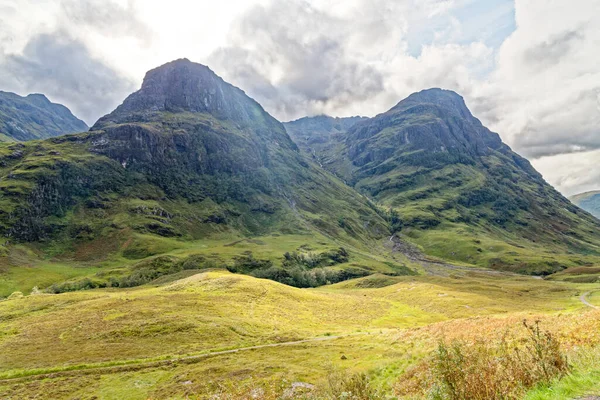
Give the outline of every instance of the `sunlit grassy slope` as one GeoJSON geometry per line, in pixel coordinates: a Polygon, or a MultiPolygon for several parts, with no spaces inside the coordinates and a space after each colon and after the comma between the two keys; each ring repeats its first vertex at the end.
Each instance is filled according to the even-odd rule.
{"type": "Polygon", "coordinates": [[[209,382],[226,380],[261,382],[282,380],[321,383],[331,365],[354,371],[368,371],[379,384],[390,387],[406,369],[425,356],[442,336],[498,335],[503,329],[516,327],[523,318],[542,319],[550,328],[559,330],[568,343],[590,345],[598,341],[598,315],[585,312],[577,296],[593,286],[473,273],[460,279],[425,277],[395,277],[376,275],[316,289],[298,289],[267,280],[215,270],[160,284],[130,289],[106,289],[51,295],[34,295],[0,302],[0,398],[19,398],[47,393],[53,398],[96,397],[105,399],[182,398],[187,394],[198,395],[209,390],[209,382]],[[159,363],[163,360],[264,344],[283,343],[314,338],[325,340],[251,350],[186,361],[159,363]],[[59,373],[40,380],[40,373],[59,373]]]}
{"type": "MultiPolygon", "coordinates": [[[[276,266],[281,265],[285,252],[299,252],[307,254],[318,254],[344,246],[349,252],[349,261],[330,267],[331,269],[355,271],[359,274],[384,273],[390,275],[400,275],[413,274],[419,272],[419,266],[400,254],[393,255],[380,243],[375,243],[370,247],[358,243],[354,246],[350,243],[316,232],[303,234],[289,235],[275,234],[250,238],[228,234],[213,235],[211,239],[189,241],[132,233],[124,233],[122,237],[117,235],[88,242],[76,250],[52,257],[32,246],[23,245],[11,246],[0,259],[0,297],[7,297],[16,290],[28,294],[35,287],[44,291],[54,284],[77,284],[85,280],[106,284],[111,278],[119,278],[131,275],[134,271],[158,258],[179,261],[201,258],[207,262],[191,268],[222,267],[234,265],[236,258],[249,255],[258,260],[270,261],[276,266]],[[129,252],[143,253],[144,259],[133,259],[123,256],[129,252]],[[116,249],[112,254],[106,251],[106,247],[116,249]]],[[[74,289],[86,289],[90,287],[74,287],[74,289]]]]}

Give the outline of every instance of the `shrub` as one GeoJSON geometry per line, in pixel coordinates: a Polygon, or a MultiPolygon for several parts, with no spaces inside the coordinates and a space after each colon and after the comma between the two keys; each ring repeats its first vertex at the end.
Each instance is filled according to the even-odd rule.
{"type": "Polygon", "coordinates": [[[234,260],[234,266],[228,266],[227,268],[230,272],[239,273],[248,273],[252,271],[261,269],[265,269],[269,268],[273,266],[273,262],[270,260],[262,260],[254,258],[251,252],[247,252],[241,256],[237,256],[234,260]]]}
{"type": "Polygon", "coordinates": [[[302,288],[318,287],[360,277],[368,276],[370,272],[357,268],[350,268],[342,270],[336,270],[328,268],[316,268],[309,270],[297,266],[287,268],[274,266],[266,269],[259,269],[251,272],[250,275],[259,278],[273,280],[291,286],[302,288]]]}
{"type": "Polygon", "coordinates": [[[318,254],[310,253],[306,254],[295,252],[288,252],[284,254],[281,267],[276,266],[269,260],[259,260],[254,258],[251,253],[236,258],[234,265],[226,268],[231,272],[238,273],[246,273],[258,278],[269,279],[288,285],[301,288],[317,287],[359,277],[365,276],[370,273],[362,269],[348,268],[341,270],[334,270],[327,267],[349,262],[349,254],[345,248],[340,248],[318,254]]]}
{"type": "Polygon", "coordinates": [[[287,267],[298,267],[310,269],[320,267],[332,266],[348,262],[349,260],[349,254],[345,248],[341,247],[335,250],[328,251],[318,254],[311,253],[305,254],[294,252],[290,253],[286,252],[283,257],[282,266],[287,267]]]}
{"type": "Polygon", "coordinates": [[[318,399],[328,399],[335,400],[339,399],[350,400],[373,400],[384,399],[387,397],[374,387],[371,382],[369,376],[363,373],[359,374],[349,374],[346,372],[333,370],[329,372],[327,379],[327,386],[320,391],[317,395],[311,398],[318,399]]]}
{"type": "Polygon", "coordinates": [[[56,294],[60,293],[109,287],[118,287],[123,288],[139,286],[149,283],[161,277],[177,273],[183,270],[196,270],[212,268],[219,267],[216,261],[208,259],[201,255],[192,255],[184,259],[180,260],[175,257],[167,256],[161,256],[146,260],[141,261],[129,268],[124,274],[120,272],[118,276],[106,276],[106,272],[96,274],[93,278],[85,277],[51,285],[46,291],[56,294]]]}
{"type": "Polygon", "coordinates": [[[525,337],[518,339],[505,336],[495,343],[479,340],[474,343],[456,341],[451,344],[440,341],[437,349],[429,360],[407,375],[407,379],[399,383],[397,389],[400,394],[413,393],[425,387],[431,398],[442,400],[497,400],[520,399],[527,390],[539,384],[546,384],[567,374],[570,368],[566,358],[561,349],[559,341],[549,332],[540,330],[539,321],[529,325],[525,320],[523,324],[527,332],[525,337]]]}
{"type": "Polygon", "coordinates": [[[401,218],[400,215],[396,209],[390,208],[388,214],[387,218],[390,226],[390,233],[393,234],[402,230],[403,223],[401,218]]]}

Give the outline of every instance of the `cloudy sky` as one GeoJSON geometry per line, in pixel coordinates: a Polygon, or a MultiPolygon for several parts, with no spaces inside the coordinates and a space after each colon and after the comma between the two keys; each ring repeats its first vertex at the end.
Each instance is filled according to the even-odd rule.
{"type": "Polygon", "coordinates": [[[414,91],[432,87],[452,89],[463,95],[474,114],[521,154],[529,158],[548,181],[567,195],[600,187],[600,0],[168,0],[0,0],[0,89],[24,94],[38,91],[71,108],[74,113],[91,125],[96,119],[115,108],[131,92],[140,87],[145,71],[182,56],[209,65],[214,71],[258,100],[271,113],[282,121],[323,113],[339,116],[372,115],[383,112],[414,91]]]}

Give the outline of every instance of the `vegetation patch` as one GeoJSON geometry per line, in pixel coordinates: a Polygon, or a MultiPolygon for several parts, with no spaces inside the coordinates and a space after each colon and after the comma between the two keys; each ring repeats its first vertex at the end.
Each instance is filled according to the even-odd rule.
{"type": "Polygon", "coordinates": [[[541,384],[548,384],[565,376],[571,369],[558,338],[548,331],[542,331],[538,320],[532,324],[522,321],[527,334],[523,337],[513,337],[503,336],[498,342],[492,343],[481,339],[474,342],[454,341],[449,344],[443,341],[438,344],[438,348],[429,359],[409,373],[396,387],[401,395],[426,392],[430,398],[436,399],[461,400],[467,399],[480,400],[494,400],[521,399],[529,389],[541,384]]]}

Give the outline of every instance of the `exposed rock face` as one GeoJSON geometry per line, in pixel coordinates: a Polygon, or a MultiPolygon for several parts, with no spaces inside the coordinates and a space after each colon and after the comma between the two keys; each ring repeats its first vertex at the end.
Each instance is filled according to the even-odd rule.
{"type": "Polygon", "coordinates": [[[11,183],[2,188],[8,205],[0,215],[0,232],[14,240],[26,241],[47,240],[73,233],[96,237],[124,229],[163,236],[198,238],[228,231],[238,234],[256,235],[271,232],[305,232],[310,229],[323,230],[327,235],[367,240],[389,234],[386,222],[369,201],[303,157],[280,123],[241,90],[225,82],[205,66],[185,60],[177,60],[149,72],[140,90],[132,94],[115,111],[99,120],[89,132],[43,142],[34,147],[0,149],[1,177],[11,183]],[[161,210],[149,213],[138,210],[161,210]]]}
{"type": "Polygon", "coordinates": [[[322,142],[329,136],[345,132],[357,123],[368,119],[369,118],[359,116],[343,118],[336,117],[332,117],[325,115],[301,118],[297,120],[284,123],[286,129],[294,141],[303,141],[301,140],[315,141],[320,138],[322,142]]]}
{"type": "MultiPolygon", "coordinates": [[[[546,182],[527,160],[512,151],[497,134],[484,127],[470,112],[461,96],[453,92],[439,89],[430,89],[411,95],[386,112],[355,124],[344,133],[329,136],[334,141],[315,154],[325,168],[341,177],[352,186],[392,210],[392,228],[417,241],[429,253],[443,258],[530,273],[551,273],[565,267],[551,254],[600,254],[600,223],[574,206],[546,182]],[[486,241],[503,245],[491,255],[479,244],[486,241]],[[538,253],[521,250],[536,248],[538,253]]],[[[314,134],[307,129],[301,134],[310,138],[314,134]]],[[[317,129],[314,135],[318,139],[323,134],[317,129]]],[[[490,245],[487,250],[498,248],[490,245]]]]}
{"type": "Polygon", "coordinates": [[[489,155],[494,150],[518,159],[528,173],[537,175],[526,160],[513,153],[501,140],[497,133],[492,132],[481,124],[469,111],[462,97],[454,92],[440,89],[429,89],[412,95],[399,103],[389,111],[352,127],[345,139],[349,154],[355,165],[362,166],[368,163],[385,161],[394,155],[400,157],[407,152],[422,151],[431,154],[439,154],[440,158],[444,157],[460,159],[489,155]]]}
{"type": "Polygon", "coordinates": [[[48,138],[65,134],[85,131],[89,128],[84,122],[78,119],[63,105],[52,103],[42,94],[31,94],[25,97],[10,93],[0,91],[0,141],[23,141],[48,138]]]}
{"type": "Polygon", "coordinates": [[[258,118],[265,118],[271,124],[276,125],[280,123],[266,113],[259,104],[250,98],[240,89],[226,82],[207,67],[201,64],[193,63],[186,59],[181,59],[169,63],[148,72],[145,77],[141,89],[131,95],[112,113],[102,118],[93,126],[92,130],[100,129],[109,124],[128,122],[137,122],[157,112],[182,113],[180,112],[207,113],[219,119],[226,120],[247,124],[255,124],[258,118]]]}

